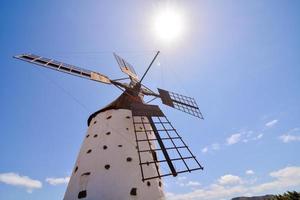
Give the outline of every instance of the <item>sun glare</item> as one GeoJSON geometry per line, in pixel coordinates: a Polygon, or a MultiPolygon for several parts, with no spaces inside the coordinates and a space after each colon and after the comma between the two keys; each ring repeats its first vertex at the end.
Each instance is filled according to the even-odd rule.
{"type": "Polygon", "coordinates": [[[168,7],[160,10],[157,12],[154,18],[154,29],[156,34],[160,39],[164,41],[169,42],[173,41],[177,39],[183,34],[184,28],[184,18],[182,13],[177,9],[168,7]]]}

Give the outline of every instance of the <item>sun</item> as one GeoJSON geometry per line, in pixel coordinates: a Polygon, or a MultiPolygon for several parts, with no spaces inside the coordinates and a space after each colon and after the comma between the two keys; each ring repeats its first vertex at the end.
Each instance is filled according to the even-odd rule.
{"type": "Polygon", "coordinates": [[[159,39],[160,39],[167,42],[171,42],[177,40],[183,34],[185,27],[184,17],[182,12],[178,9],[170,7],[166,7],[157,11],[157,13],[155,13],[154,22],[154,29],[155,33],[159,39]]]}

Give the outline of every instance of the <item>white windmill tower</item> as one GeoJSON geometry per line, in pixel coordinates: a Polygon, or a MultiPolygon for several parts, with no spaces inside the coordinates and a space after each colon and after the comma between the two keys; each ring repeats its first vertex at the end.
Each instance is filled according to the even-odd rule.
{"type": "Polygon", "coordinates": [[[88,129],[83,142],[72,173],[64,198],[66,200],[86,199],[91,200],[126,200],[131,199],[138,200],[152,200],[165,199],[161,178],[168,175],[176,176],[180,173],[203,169],[199,162],[157,105],[152,105],[146,104],[143,100],[144,95],[152,96],[155,98],[161,98],[162,103],[197,117],[203,119],[202,115],[194,99],[165,90],[159,89],[157,94],[142,84],[142,81],[159,53],[157,53],[141,79],[139,80],[132,66],[122,58],[115,54],[114,55],[122,71],[130,77],[130,84],[120,82],[124,79],[111,80],[106,76],[96,72],[80,68],[50,59],[31,54],[22,54],[14,57],[15,58],[62,72],[103,83],[107,84],[111,84],[123,90],[123,93],[114,101],[104,108],[92,114],[88,120],[88,129]]]}

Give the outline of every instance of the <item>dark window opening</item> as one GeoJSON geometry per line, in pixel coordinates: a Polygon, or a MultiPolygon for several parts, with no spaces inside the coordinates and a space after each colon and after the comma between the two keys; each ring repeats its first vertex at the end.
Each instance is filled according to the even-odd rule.
{"type": "Polygon", "coordinates": [[[151,186],[151,185],[150,181],[147,181],[147,186],[151,186]]]}
{"type": "Polygon", "coordinates": [[[112,132],[107,132],[106,135],[110,135],[111,133],[112,132]]]}
{"type": "Polygon", "coordinates": [[[109,119],[113,116],[109,116],[105,119],[109,119]]]}
{"type": "Polygon", "coordinates": [[[157,161],[157,155],[155,151],[153,149],[152,152],[152,156],[154,161],[157,161]]]}
{"type": "Polygon", "coordinates": [[[126,130],[129,130],[129,128],[126,128],[126,130]]]}
{"type": "Polygon", "coordinates": [[[78,194],[78,199],[84,198],[88,195],[87,194],[86,190],[82,190],[84,191],[80,191],[78,194]]]}
{"type": "Polygon", "coordinates": [[[90,148],[87,152],[87,154],[91,153],[92,151],[90,148]]]}
{"type": "Polygon", "coordinates": [[[91,174],[90,172],[86,172],[81,175],[82,176],[87,176],[91,174]]]}
{"type": "Polygon", "coordinates": [[[107,149],[108,148],[105,144],[103,147],[103,149],[107,149]]]}
{"type": "Polygon", "coordinates": [[[99,135],[95,134],[94,137],[95,138],[99,135]]]}
{"type": "Polygon", "coordinates": [[[122,147],[122,145],[118,145],[118,147],[122,147]]]}
{"type": "Polygon", "coordinates": [[[78,166],[76,166],[74,170],[74,173],[76,173],[78,169],[78,166]]]}
{"type": "Polygon", "coordinates": [[[135,196],[137,195],[137,188],[132,188],[130,192],[130,195],[135,196]]]}
{"type": "Polygon", "coordinates": [[[107,169],[107,171],[110,167],[111,166],[107,164],[106,166],[105,164],[105,169],[107,169]]]}
{"type": "Polygon", "coordinates": [[[126,161],[129,162],[133,161],[132,160],[132,158],[131,157],[127,157],[126,161]]]}
{"type": "Polygon", "coordinates": [[[90,137],[88,136],[90,135],[86,135],[86,138],[90,137]]]}
{"type": "Polygon", "coordinates": [[[159,185],[161,188],[162,184],[161,181],[159,181],[159,185]]]}
{"type": "Polygon", "coordinates": [[[127,119],[130,119],[130,116],[126,116],[127,119]]]}
{"type": "Polygon", "coordinates": [[[94,124],[98,123],[96,122],[98,121],[94,121],[94,124]]]}

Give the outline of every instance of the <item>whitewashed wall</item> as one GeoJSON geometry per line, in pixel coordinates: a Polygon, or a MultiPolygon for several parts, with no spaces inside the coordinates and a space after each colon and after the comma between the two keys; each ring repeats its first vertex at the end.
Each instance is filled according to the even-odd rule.
{"type": "MultiPolygon", "coordinates": [[[[110,110],[100,113],[92,119],[85,138],[82,145],[65,195],[64,200],[86,199],[93,200],[126,200],[130,199],[139,200],[148,200],[164,199],[163,187],[160,179],[153,179],[148,181],[142,182],[142,178],[139,164],[139,160],[136,146],[132,115],[131,110],[120,109],[116,110],[110,110]],[[136,195],[130,194],[134,187],[136,190],[136,195]],[[78,199],[78,195],[83,197],[78,199]]],[[[146,173],[155,174],[155,167],[147,168],[146,173]]],[[[153,134],[149,134],[150,138],[155,136],[153,134]]]]}

